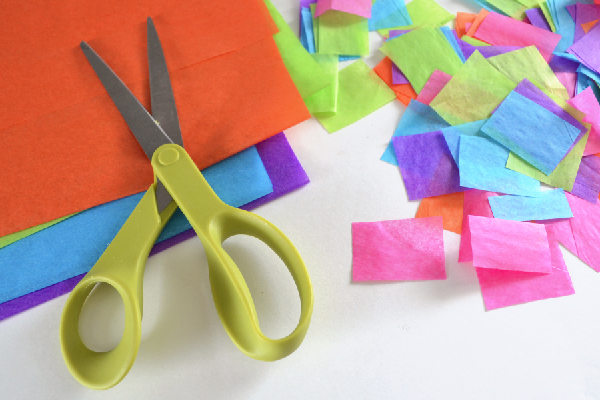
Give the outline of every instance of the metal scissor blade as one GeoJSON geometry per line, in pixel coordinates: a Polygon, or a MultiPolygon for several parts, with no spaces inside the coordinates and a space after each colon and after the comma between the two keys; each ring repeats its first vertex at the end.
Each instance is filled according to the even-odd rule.
{"type": "Polygon", "coordinates": [[[151,96],[151,103],[152,115],[159,123],[161,127],[175,143],[183,147],[183,144],[180,125],[168,70],[161,44],[155,27],[151,18],[147,18],[147,46],[151,96]]]}
{"type": "Polygon", "coordinates": [[[144,150],[149,159],[151,159],[155,150],[162,145],[173,142],[133,94],[121,80],[93,49],[86,42],[81,42],[80,46],[91,65],[132,132],[144,150]]]}
{"type": "MultiPolygon", "coordinates": [[[[155,150],[162,145],[173,142],[160,127],[152,117],[115,73],[87,43],[81,42],[80,46],[91,65],[132,132],[140,144],[149,159],[151,160],[155,150]]],[[[158,212],[162,212],[169,204],[173,199],[162,183],[158,181],[156,192],[156,197],[158,212]]]]}

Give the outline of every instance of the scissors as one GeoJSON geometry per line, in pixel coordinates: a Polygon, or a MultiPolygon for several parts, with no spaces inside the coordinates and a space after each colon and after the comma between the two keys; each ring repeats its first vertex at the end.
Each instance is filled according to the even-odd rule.
{"type": "Polygon", "coordinates": [[[89,62],[151,162],[155,176],[155,180],[106,250],[89,272],[73,290],[66,302],[60,323],[60,340],[64,359],[73,376],[84,385],[94,389],[107,389],[119,383],[129,371],[136,357],[140,345],[143,293],[143,278],[146,260],[157,237],[176,209],[181,209],[203,244],[207,257],[212,295],[221,321],[232,340],[246,355],[259,360],[272,361],[285,357],[295,351],[305,337],[313,311],[313,291],[305,264],[291,241],[274,225],[261,217],[223,203],[213,191],[184,148],[173,92],[162,47],[152,19],[147,19],[147,44],[151,94],[152,116],[146,110],[120,79],[89,45],[82,41],[81,47],[89,62]],[[254,303],[242,274],[222,246],[224,240],[238,234],[250,235],[264,242],[282,259],[295,281],[301,302],[301,311],[298,325],[288,337],[275,340],[267,338],[260,329],[254,303]],[[125,311],[125,325],[122,339],[114,349],[107,352],[96,352],[87,348],[80,337],[78,325],[81,309],[96,283],[106,283],[115,288],[121,296],[125,311]]]}

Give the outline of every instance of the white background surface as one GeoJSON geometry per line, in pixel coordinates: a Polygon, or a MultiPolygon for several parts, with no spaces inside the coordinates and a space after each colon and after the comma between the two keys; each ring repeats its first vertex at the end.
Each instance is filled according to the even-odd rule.
{"type": "MultiPolygon", "coordinates": [[[[226,336],[213,305],[204,250],[196,237],[149,259],[145,278],[143,336],[136,363],[122,382],[108,391],[97,392],[81,386],[70,374],[62,359],[58,336],[59,321],[66,295],[0,323],[0,399],[133,399],[137,398],[328,399],[600,399],[600,276],[563,249],[576,292],[574,296],[552,299],[485,312],[473,265],[457,263],[459,235],[444,231],[447,281],[352,284],[351,222],[413,218],[419,202],[408,202],[398,168],[378,160],[405,108],[396,100],[362,120],[330,136],[313,118],[285,132],[312,183],[299,190],[254,211],[278,225],[293,241],[306,261],[314,288],[315,298],[313,320],[303,345],[289,357],[271,364],[245,357],[226,336]]],[[[255,300],[263,330],[272,337],[281,337],[292,331],[299,315],[299,303],[292,280],[282,263],[260,243],[250,238],[231,238],[225,244],[243,271],[255,300]]],[[[123,324],[118,297],[107,290],[84,312],[82,334],[89,344],[107,347],[117,343],[123,324]]],[[[298,23],[297,0],[274,0],[275,4],[296,32],[298,23]]],[[[383,57],[376,49],[382,42],[376,33],[371,33],[372,56],[366,61],[372,66],[383,57]]],[[[471,5],[441,1],[450,12],[479,10],[471,5]]]]}

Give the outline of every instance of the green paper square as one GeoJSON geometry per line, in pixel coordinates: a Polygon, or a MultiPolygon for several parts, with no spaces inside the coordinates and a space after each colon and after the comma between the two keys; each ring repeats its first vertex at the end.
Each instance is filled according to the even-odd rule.
{"type": "Polygon", "coordinates": [[[448,74],[453,75],[462,67],[463,63],[445,37],[435,28],[419,28],[400,36],[385,42],[381,49],[400,69],[407,78],[417,93],[419,93],[431,75],[436,69],[444,72],[448,74]]]}
{"type": "Polygon", "coordinates": [[[396,98],[395,94],[377,75],[363,60],[357,60],[339,72],[339,80],[337,104],[337,113],[333,115],[317,114],[315,116],[328,132],[332,133],[341,129],[357,121],[375,111],[396,98]]]}
{"type": "Polygon", "coordinates": [[[315,19],[318,21],[318,53],[323,54],[350,55],[356,55],[365,56],[369,54],[368,19],[360,16],[339,11],[329,10],[315,19]]]}

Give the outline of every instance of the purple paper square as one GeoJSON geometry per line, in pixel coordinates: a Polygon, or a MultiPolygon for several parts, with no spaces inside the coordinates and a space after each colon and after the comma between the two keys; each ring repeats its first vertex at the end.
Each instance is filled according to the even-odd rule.
{"type": "Polygon", "coordinates": [[[459,170],[452,156],[441,131],[435,131],[426,133],[406,136],[398,136],[393,138],[393,144],[409,200],[413,200],[457,192],[466,190],[460,186],[459,170]]]}

